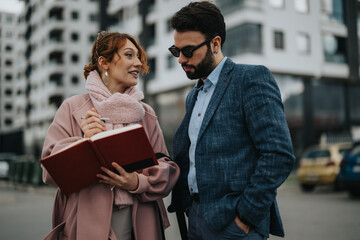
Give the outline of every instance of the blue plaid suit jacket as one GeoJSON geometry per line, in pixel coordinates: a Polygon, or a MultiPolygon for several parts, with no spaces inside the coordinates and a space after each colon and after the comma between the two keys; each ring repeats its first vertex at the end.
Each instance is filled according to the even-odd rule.
{"type": "MultiPolygon", "coordinates": [[[[295,160],[293,149],[284,111],[279,89],[270,71],[263,66],[235,64],[231,59],[227,59],[205,114],[198,138],[197,146],[195,152],[196,174],[203,216],[209,225],[215,229],[220,230],[235,219],[237,213],[243,215],[259,233],[265,236],[272,234],[284,237],[284,232],[276,201],[277,188],[285,181],[294,166],[295,160]]],[[[174,136],[173,143],[173,158],[182,171],[178,182],[182,201],[182,209],[187,209],[191,204],[191,197],[188,189],[187,178],[189,167],[189,150],[190,142],[188,134],[188,130],[191,113],[197,97],[197,91],[195,87],[189,92],[186,102],[186,113],[183,120],[174,136]]]]}

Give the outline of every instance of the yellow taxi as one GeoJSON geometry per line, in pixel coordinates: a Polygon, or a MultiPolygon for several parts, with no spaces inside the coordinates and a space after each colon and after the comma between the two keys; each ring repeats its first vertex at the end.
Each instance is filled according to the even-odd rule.
{"type": "Polygon", "coordinates": [[[318,145],[310,148],[305,152],[303,157],[301,158],[299,167],[297,173],[300,185],[303,191],[310,191],[314,190],[315,186],[318,185],[330,184],[334,185],[334,189],[337,190],[341,188],[339,183],[338,176],[340,169],[340,163],[343,157],[352,147],[352,143],[337,143],[335,144],[318,145]]]}

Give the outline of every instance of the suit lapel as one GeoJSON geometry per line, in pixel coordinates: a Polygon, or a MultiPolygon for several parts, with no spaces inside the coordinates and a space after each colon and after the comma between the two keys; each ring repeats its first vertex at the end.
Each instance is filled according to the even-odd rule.
{"type": "Polygon", "coordinates": [[[197,141],[199,141],[203,133],[208,125],[220,103],[223,96],[227,87],[230,83],[231,77],[230,73],[233,68],[236,64],[229,59],[227,59],[220,74],[216,87],[210,101],[207,109],[199,132],[198,139],[197,141]]]}

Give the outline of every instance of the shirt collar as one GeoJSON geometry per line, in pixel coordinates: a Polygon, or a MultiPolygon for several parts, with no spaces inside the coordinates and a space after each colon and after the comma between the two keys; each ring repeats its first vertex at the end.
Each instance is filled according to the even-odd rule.
{"type": "MultiPolygon", "coordinates": [[[[205,81],[208,80],[209,80],[215,87],[217,83],[222,69],[224,65],[227,58],[228,57],[224,57],[222,60],[209,75],[205,81]]],[[[200,79],[199,79],[196,85],[196,88],[199,89],[204,85],[204,82],[200,79]]]]}

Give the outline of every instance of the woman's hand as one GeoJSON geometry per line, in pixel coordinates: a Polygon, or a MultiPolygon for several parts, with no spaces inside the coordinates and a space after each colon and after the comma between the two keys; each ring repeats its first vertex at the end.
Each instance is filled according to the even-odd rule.
{"type": "Polygon", "coordinates": [[[106,131],[105,124],[101,119],[100,121],[100,115],[96,112],[95,108],[91,108],[91,110],[87,111],[85,118],[85,119],[81,124],[81,128],[84,134],[84,138],[88,138],[96,134],[101,132],[106,131]]]}
{"type": "Polygon", "coordinates": [[[114,162],[113,161],[112,165],[118,172],[120,174],[117,174],[104,167],[100,168],[108,175],[98,174],[97,177],[101,179],[100,181],[101,183],[105,183],[111,185],[115,187],[118,187],[125,190],[132,191],[137,189],[138,188],[139,180],[137,175],[135,172],[129,173],[124,170],[121,166],[114,162]]]}

